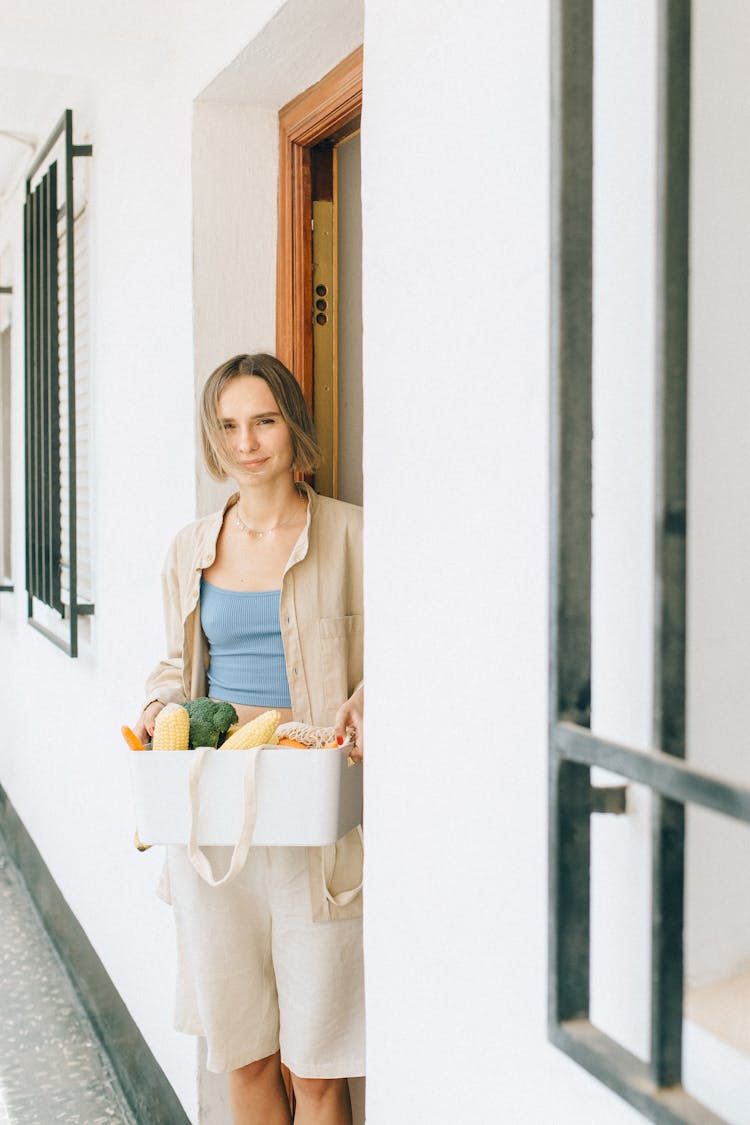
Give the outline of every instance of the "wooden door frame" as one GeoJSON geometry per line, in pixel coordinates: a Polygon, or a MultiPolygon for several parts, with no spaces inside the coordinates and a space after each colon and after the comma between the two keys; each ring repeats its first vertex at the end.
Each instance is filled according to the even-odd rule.
{"type": "Polygon", "coordinates": [[[314,85],[280,109],[279,180],[277,264],[277,302],[276,343],[277,355],[292,371],[301,385],[308,404],[312,408],[312,312],[309,288],[312,271],[311,149],[320,142],[343,137],[361,113],[362,100],[363,50],[360,46],[314,85]]]}

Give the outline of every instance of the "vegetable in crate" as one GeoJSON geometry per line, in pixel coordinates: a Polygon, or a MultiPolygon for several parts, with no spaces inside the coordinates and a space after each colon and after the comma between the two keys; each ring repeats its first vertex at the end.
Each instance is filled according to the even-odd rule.
{"type": "Polygon", "coordinates": [[[322,749],[336,748],[337,744],[334,734],[334,727],[316,727],[310,724],[292,721],[283,724],[278,728],[279,745],[299,748],[322,749]]]}
{"type": "Polygon", "coordinates": [[[156,715],[152,746],[154,751],[188,750],[190,721],[183,707],[176,704],[169,704],[156,715]]]}
{"type": "Polygon", "coordinates": [[[238,722],[238,714],[230,702],[216,701],[203,697],[182,704],[189,717],[189,739],[191,748],[207,746],[215,748],[232,725],[238,722]]]}
{"type": "Polygon", "coordinates": [[[276,742],[275,733],[281,717],[278,710],[273,709],[265,712],[237,729],[222,745],[222,749],[247,749],[276,742]]]}
{"type": "Polygon", "coordinates": [[[129,726],[122,726],[121,731],[126,742],[131,750],[142,751],[146,748],[129,726]]]}

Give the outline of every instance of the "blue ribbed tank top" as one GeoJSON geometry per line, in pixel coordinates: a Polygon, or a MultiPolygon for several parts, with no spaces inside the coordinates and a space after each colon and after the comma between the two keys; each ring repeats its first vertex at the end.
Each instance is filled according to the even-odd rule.
{"type": "Polygon", "coordinates": [[[209,644],[208,694],[211,698],[243,704],[272,708],[289,708],[291,704],[280,625],[280,590],[252,592],[223,590],[202,579],[200,598],[201,624],[209,644]]]}

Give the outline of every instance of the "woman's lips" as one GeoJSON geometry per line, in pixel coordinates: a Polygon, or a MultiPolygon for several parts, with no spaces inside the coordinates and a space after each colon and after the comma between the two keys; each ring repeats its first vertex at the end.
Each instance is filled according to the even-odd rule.
{"type": "Polygon", "coordinates": [[[260,459],[256,459],[251,461],[243,460],[240,461],[240,465],[244,468],[249,469],[257,468],[266,463],[267,458],[262,458],[260,459]]]}

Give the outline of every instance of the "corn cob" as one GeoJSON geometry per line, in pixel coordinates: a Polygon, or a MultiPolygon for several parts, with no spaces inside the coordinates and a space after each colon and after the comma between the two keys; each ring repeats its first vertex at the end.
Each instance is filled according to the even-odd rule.
{"type": "Polygon", "coordinates": [[[247,749],[266,744],[272,744],[281,717],[278,710],[268,710],[239,728],[222,744],[221,749],[247,749]]]}
{"type": "Polygon", "coordinates": [[[152,745],[153,751],[164,750],[187,750],[189,746],[189,735],[190,721],[188,712],[183,706],[176,705],[169,705],[159,712],[156,718],[152,745]]]}

